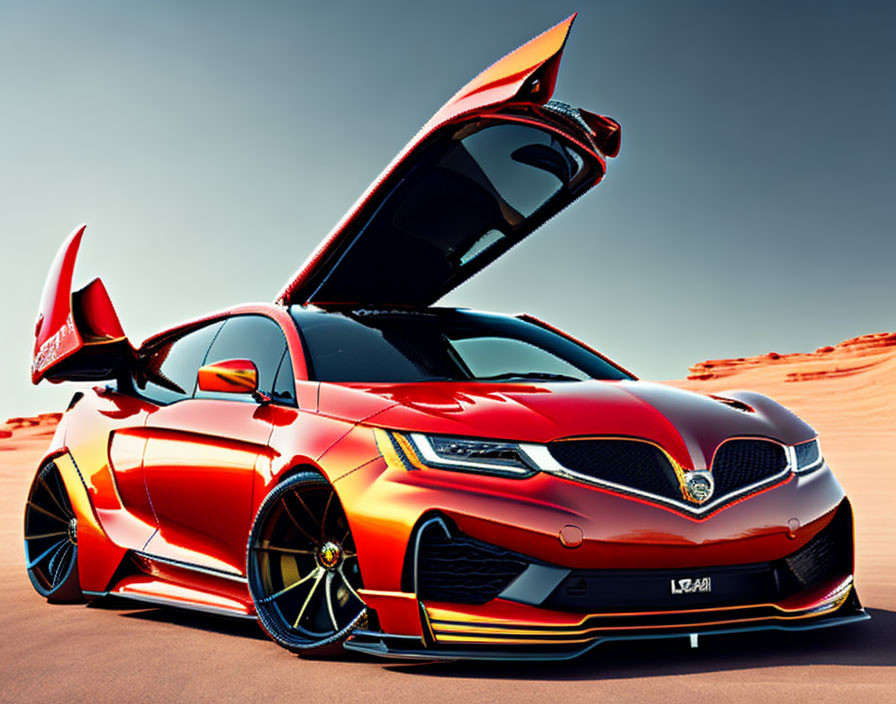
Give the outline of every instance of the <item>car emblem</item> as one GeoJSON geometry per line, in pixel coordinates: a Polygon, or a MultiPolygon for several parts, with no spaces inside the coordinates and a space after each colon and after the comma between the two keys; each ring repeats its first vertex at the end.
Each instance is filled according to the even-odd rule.
{"type": "Polygon", "coordinates": [[[685,481],[685,487],[688,498],[695,503],[701,504],[708,500],[712,495],[714,490],[714,482],[711,473],[705,470],[696,470],[688,472],[685,481]]]}
{"type": "Polygon", "coordinates": [[[318,559],[322,566],[328,569],[332,569],[337,566],[341,558],[341,550],[338,545],[328,540],[320,549],[318,555],[318,559]]]}
{"type": "Polygon", "coordinates": [[[706,593],[711,592],[711,577],[704,577],[700,578],[693,578],[671,579],[671,594],[706,593]]]}

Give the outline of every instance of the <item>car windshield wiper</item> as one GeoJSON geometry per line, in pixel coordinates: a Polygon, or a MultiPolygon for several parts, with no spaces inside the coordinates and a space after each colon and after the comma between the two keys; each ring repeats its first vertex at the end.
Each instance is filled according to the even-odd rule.
{"type": "Polygon", "coordinates": [[[533,380],[558,381],[582,381],[582,379],[568,375],[556,373],[540,372],[507,372],[488,376],[480,376],[472,378],[477,381],[498,381],[518,379],[533,380]]]}

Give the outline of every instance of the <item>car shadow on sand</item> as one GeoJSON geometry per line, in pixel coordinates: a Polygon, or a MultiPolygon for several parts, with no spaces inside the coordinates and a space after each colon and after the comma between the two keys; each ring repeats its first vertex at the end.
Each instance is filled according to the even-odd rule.
{"type": "Polygon", "coordinates": [[[867,609],[872,620],[840,627],[798,632],[760,632],[701,638],[697,649],[691,648],[687,637],[656,640],[620,641],[601,644],[577,659],[566,661],[486,661],[395,663],[386,666],[392,671],[404,674],[464,678],[545,680],[626,679],[772,667],[820,665],[869,666],[896,666],[896,611],[867,609]]]}
{"type": "Polygon", "coordinates": [[[171,624],[216,633],[238,637],[266,640],[267,636],[261,630],[255,620],[243,619],[170,607],[152,605],[112,596],[108,596],[90,603],[89,608],[120,612],[121,617],[171,624]]]}
{"type": "MultiPolygon", "coordinates": [[[[339,661],[369,662],[399,674],[462,678],[573,681],[591,679],[619,679],[653,677],[760,668],[821,665],[864,666],[896,666],[896,611],[868,608],[872,620],[840,627],[798,632],[758,632],[721,636],[701,637],[698,649],[691,648],[687,637],[656,640],[618,641],[600,644],[577,659],[562,661],[405,661],[384,659],[346,651],[337,655],[328,654],[319,658],[307,654],[303,658],[339,661]]],[[[173,608],[143,605],[127,600],[108,597],[92,603],[91,608],[119,611],[123,617],[171,624],[237,637],[267,640],[256,622],[173,608]]]]}

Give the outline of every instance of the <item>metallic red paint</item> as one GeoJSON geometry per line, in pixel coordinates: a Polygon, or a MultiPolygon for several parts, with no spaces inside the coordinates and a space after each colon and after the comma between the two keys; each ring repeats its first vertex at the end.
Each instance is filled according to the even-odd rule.
{"type": "MultiPolygon", "coordinates": [[[[415,531],[428,516],[440,515],[468,536],[562,568],[647,569],[716,567],[782,559],[800,549],[833,522],[836,510],[850,511],[842,489],[826,465],[804,476],[791,472],[772,485],[704,515],[543,472],[521,479],[430,468],[417,458],[407,466],[383,442],[386,430],[544,443],[575,437],[634,437],[661,447],[684,472],[709,469],[718,446],[733,437],[761,437],[790,446],[816,437],[812,428],[770,399],[743,391],[708,397],[634,380],[557,383],[429,382],[397,384],[323,383],[312,380],[301,337],[288,310],[281,305],[242,305],[178,325],[148,339],[133,353],[138,356],[201,324],[249,313],[269,317],[284,333],[295,384],[295,405],[248,397],[230,400],[190,398],[166,405],[151,402],[126,383],[91,389],[64,414],[45,460],[57,463],[76,516],[80,585],[88,599],[108,594],[247,617],[255,612],[247,584],[247,535],[263,501],[284,479],[307,469],[322,475],[335,490],[354,538],[364,587],[359,591],[386,638],[410,637],[410,652],[434,645],[528,645],[542,641],[538,629],[550,628],[565,643],[592,643],[603,632],[622,633],[630,626],[601,627],[605,614],[568,613],[497,598],[478,606],[421,601],[408,582],[408,560],[415,531]]],[[[378,188],[435,131],[456,120],[521,105],[536,111],[551,97],[571,17],[487,69],[446,103],[398,156],[279,295],[280,302],[303,300],[306,285],[378,188]]],[[[73,298],[70,284],[83,226],[66,239],[49,272],[35,335],[33,382],[53,373],[66,379],[62,363],[88,346],[127,342],[102,283],[96,280],[73,298]]],[[[739,611],[761,608],[760,623],[834,613],[852,593],[851,573],[842,576],[773,604],[743,604],[711,609],[668,612],[694,629],[754,621],[739,611]]],[[[583,115],[608,157],[618,152],[618,124],[589,112],[583,115]]],[[[638,612],[638,629],[669,628],[648,620],[656,613],[638,612]]],[[[603,156],[581,144],[603,166],[603,156]]],[[[544,322],[527,319],[572,339],[544,322]]],[[[248,369],[245,359],[230,366],[248,369]]],[[[516,114],[501,119],[528,120],[516,114]]]]}
{"type": "MultiPolygon", "coordinates": [[[[315,383],[298,377],[297,390],[306,385],[316,403],[308,408],[196,399],[162,407],[98,386],[64,415],[63,477],[82,486],[84,500],[78,501],[81,584],[87,594],[132,592],[137,579],[143,596],[191,604],[190,589],[251,604],[244,584],[246,535],[261,500],[286,472],[303,466],[321,472],[336,488],[355,537],[367,599],[389,634],[419,636],[420,622],[414,594],[403,591],[402,577],[411,534],[423,516],[438,512],[451,519],[464,534],[561,566],[585,568],[601,565],[622,569],[716,566],[778,559],[801,548],[825,526],[845,496],[827,467],[806,476],[791,476],[778,485],[700,518],[645,500],[543,474],[520,480],[431,469],[411,471],[387,463],[377,446],[375,427],[446,434],[478,435],[542,442],[575,435],[636,433],[661,444],[687,467],[704,466],[718,441],[749,430],[792,443],[814,436],[811,428],[763,397],[749,397],[756,413],[748,414],[711,399],[640,382],[590,382],[568,385],[437,383],[381,385],[315,383]],[[572,550],[561,546],[559,532],[570,524],[583,530],[582,544],[572,550]],[[111,577],[124,563],[133,576],[119,585],[111,577]],[[148,588],[140,573],[152,574],[155,586],[148,588]]],[[[240,306],[238,312],[268,313],[269,306],[240,306]]],[[[204,597],[192,603],[206,609],[210,600],[204,597]]],[[[227,602],[213,599],[215,608],[228,610],[227,602]]]]}
{"type": "Polygon", "coordinates": [[[555,564],[573,568],[649,569],[737,564],[778,559],[799,549],[826,525],[831,512],[845,496],[841,487],[827,468],[809,477],[794,478],[766,492],[721,510],[708,519],[698,520],[661,506],[544,474],[521,480],[465,474],[436,469],[414,472],[384,466],[385,462],[371,462],[336,482],[355,534],[367,589],[400,592],[404,556],[414,527],[425,513],[439,512],[451,518],[464,534],[555,564]],[[584,532],[584,543],[574,550],[560,549],[559,532],[567,523],[579,526],[584,532]],[[796,515],[801,524],[796,540],[789,538],[788,520],[796,515]]]}

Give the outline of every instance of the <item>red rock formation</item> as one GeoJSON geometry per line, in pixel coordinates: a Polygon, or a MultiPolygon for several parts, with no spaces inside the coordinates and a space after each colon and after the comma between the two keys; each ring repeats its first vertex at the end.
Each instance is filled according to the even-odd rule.
{"type": "Polygon", "coordinates": [[[853,374],[873,367],[896,352],[896,333],[883,332],[863,335],[842,342],[835,346],[824,346],[812,353],[796,353],[782,354],[774,352],[747,358],[709,360],[691,366],[687,378],[691,381],[706,381],[720,379],[748,370],[776,365],[799,365],[800,369],[787,373],[786,381],[802,381],[853,374]]]}

